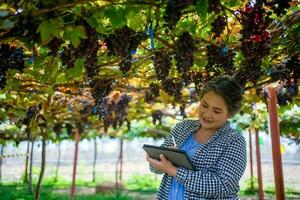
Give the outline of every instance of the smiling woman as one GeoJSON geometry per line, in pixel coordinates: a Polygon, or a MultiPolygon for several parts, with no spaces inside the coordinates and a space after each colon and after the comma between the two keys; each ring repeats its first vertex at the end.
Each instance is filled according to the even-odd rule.
{"type": "Polygon", "coordinates": [[[247,159],[245,138],[230,126],[228,119],[234,115],[240,109],[243,93],[242,89],[236,81],[229,76],[219,76],[208,82],[201,91],[201,98],[199,108],[199,120],[186,120],[176,125],[175,127],[167,137],[161,146],[171,147],[173,143],[173,137],[179,149],[187,152],[197,171],[192,171],[184,168],[175,166],[161,154],[160,161],[147,156],[147,159],[150,164],[150,169],[155,173],[165,173],[157,197],[158,200],[201,199],[218,199],[227,200],[239,199],[237,194],[239,190],[239,181],[245,171],[247,159]]]}

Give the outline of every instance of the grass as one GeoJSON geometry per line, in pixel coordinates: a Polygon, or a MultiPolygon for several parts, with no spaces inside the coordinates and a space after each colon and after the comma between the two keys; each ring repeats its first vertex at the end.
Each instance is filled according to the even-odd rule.
{"type": "MultiPolygon", "coordinates": [[[[141,175],[136,174],[129,179],[124,182],[125,190],[118,194],[89,194],[77,192],[75,199],[78,200],[112,200],[116,199],[121,200],[128,200],[135,199],[137,198],[131,197],[133,193],[142,195],[143,196],[149,196],[154,194],[157,192],[160,182],[160,177],[141,175]]],[[[43,181],[42,190],[40,200],[69,200],[70,196],[71,180],[67,180],[60,177],[57,181],[54,177],[45,177],[43,181]]],[[[0,200],[30,200],[34,199],[34,195],[28,192],[28,185],[21,182],[14,182],[2,183],[2,185],[0,181],[0,200]]],[[[106,181],[103,177],[99,177],[95,182],[88,181],[80,179],[76,180],[77,191],[79,191],[79,187],[84,190],[94,189],[95,186],[100,184],[106,181]]],[[[240,196],[258,196],[258,186],[256,182],[254,182],[254,189],[250,189],[250,184],[246,184],[239,193],[240,196]]],[[[285,186],[285,191],[286,199],[300,199],[300,190],[296,190],[291,186],[285,186]]],[[[265,196],[268,198],[275,198],[276,195],[274,186],[265,186],[264,189],[265,196]]]]}
{"type": "MultiPolygon", "coordinates": [[[[22,185],[18,184],[16,185],[4,185],[0,186],[0,200],[30,200],[34,199],[34,194],[29,193],[27,186],[28,185],[22,185]]],[[[123,200],[133,200],[130,197],[123,194],[100,194],[82,195],[78,194],[80,195],[76,195],[75,199],[78,200],[116,200],[114,199],[123,200]]],[[[57,192],[57,188],[50,186],[43,186],[43,187],[40,198],[42,200],[70,200],[70,194],[68,193],[59,193],[57,192]]]]}

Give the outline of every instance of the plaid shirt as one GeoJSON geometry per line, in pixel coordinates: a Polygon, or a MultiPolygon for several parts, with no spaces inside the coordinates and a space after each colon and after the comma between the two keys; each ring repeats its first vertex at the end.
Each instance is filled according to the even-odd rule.
{"type": "MultiPolygon", "coordinates": [[[[182,167],[178,168],[175,180],[183,184],[185,188],[184,200],[205,200],[210,199],[233,200],[238,200],[239,198],[237,194],[239,190],[239,181],[245,171],[247,159],[246,146],[246,142],[244,136],[230,127],[230,123],[227,121],[222,127],[218,129],[208,142],[197,149],[193,157],[192,161],[197,171],[188,170],[182,167]]],[[[162,146],[172,146],[173,144],[171,136],[173,135],[178,146],[181,146],[187,138],[189,134],[199,129],[200,124],[198,120],[185,120],[184,122],[178,123],[165,140],[162,146]]],[[[164,174],[157,197],[158,200],[168,200],[169,196],[170,184],[173,177],[164,174]]],[[[155,173],[161,174],[162,172],[150,166],[151,171],[155,173]]]]}

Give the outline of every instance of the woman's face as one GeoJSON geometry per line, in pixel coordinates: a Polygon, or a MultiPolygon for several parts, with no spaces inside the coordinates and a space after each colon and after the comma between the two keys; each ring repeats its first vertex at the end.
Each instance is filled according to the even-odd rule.
{"type": "Polygon", "coordinates": [[[201,128],[207,130],[214,131],[221,127],[227,120],[230,116],[228,110],[227,105],[224,98],[220,95],[212,91],[205,93],[203,97],[200,102],[199,111],[199,118],[201,126],[201,128]]]}

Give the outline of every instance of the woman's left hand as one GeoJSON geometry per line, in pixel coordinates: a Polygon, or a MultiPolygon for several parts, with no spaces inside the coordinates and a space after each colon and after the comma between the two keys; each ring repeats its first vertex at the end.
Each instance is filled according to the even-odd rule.
{"type": "Polygon", "coordinates": [[[177,167],[176,167],[168,160],[166,158],[163,154],[160,154],[160,160],[154,159],[150,157],[147,154],[146,158],[149,163],[155,168],[166,173],[170,176],[174,176],[175,177],[177,173],[177,167]]]}

